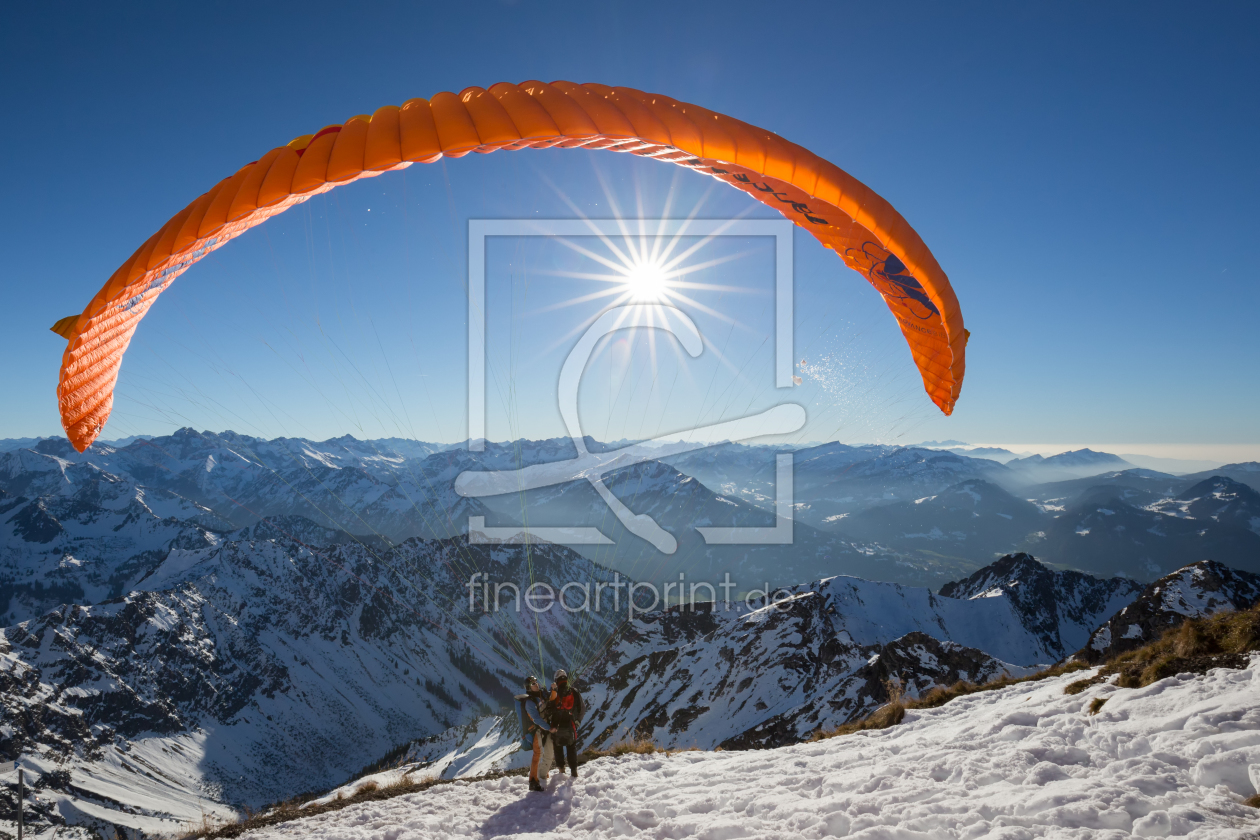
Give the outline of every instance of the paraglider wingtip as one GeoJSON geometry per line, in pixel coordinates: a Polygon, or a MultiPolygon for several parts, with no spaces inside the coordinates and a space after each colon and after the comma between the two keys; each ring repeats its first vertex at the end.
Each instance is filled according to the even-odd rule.
{"type": "Polygon", "coordinates": [[[80,316],[77,314],[60,319],[51,326],[50,330],[68,340],[72,337],[80,316]]]}

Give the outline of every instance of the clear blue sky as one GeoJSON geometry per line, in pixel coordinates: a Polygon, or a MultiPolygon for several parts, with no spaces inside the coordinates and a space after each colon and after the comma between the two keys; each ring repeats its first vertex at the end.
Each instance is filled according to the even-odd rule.
{"type": "MultiPolygon", "coordinates": [[[[1260,329],[1260,6],[1238,4],[1056,3],[731,4],[299,4],[8,4],[0,14],[0,71],[4,80],[3,309],[0,438],[57,433],[54,391],[62,344],[46,327],[81,307],[134,248],[191,199],[271,147],[380,105],[503,80],[596,81],[669,94],[767,127],[831,160],[888,198],[922,235],[954,282],[972,335],[966,384],[954,418],[939,417],[916,382],[895,325],[860,279],[805,235],[796,236],[798,351],[816,374],[792,393],[811,413],[804,439],[1195,445],[1260,444],[1260,329]]],[[[476,156],[354,184],[271,221],[192,269],[153,308],[129,354],[107,438],[190,425],[272,435],[405,435],[452,440],[464,437],[464,237],[467,218],[611,216],[610,199],[627,215],[678,215],[770,217],[739,194],[679,169],[604,153],[550,151],[476,156]]],[[[647,345],[607,348],[582,395],[590,433],[634,436],[771,405],[784,396],[763,386],[770,367],[764,244],[714,246],[742,256],[696,278],[733,287],[708,299],[740,326],[723,334],[721,319],[700,323],[713,351],[689,368],[662,355],[651,397],[640,364],[647,345]]],[[[490,257],[492,348],[491,436],[561,434],[550,390],[566,348],[557,344],[595,310],[581,306],[547,311],[573,267],[545,246],[506,243],[490,257]]]]}

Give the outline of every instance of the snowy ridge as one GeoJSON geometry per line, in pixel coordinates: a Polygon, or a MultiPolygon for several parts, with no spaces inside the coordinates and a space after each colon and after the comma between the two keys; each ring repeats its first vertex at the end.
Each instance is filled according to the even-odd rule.
{"type": "MultiPolygon", "coordinates": [[[[919,447],[849,446],[835,442],[794,449],[796,547],[760,546],[744,555],[698,543],[697,524],[772,525],[777,447],[726,444],[677,456],[663,446],[657,461],[615,475],[619,496],[633,510],[667,520],[663,526],[697,555],[699,566],[789,584],[837,572],[932,587],[967,575],[996,556],[1019,549],[1090,573],[1150,580],[1192,561],[1209,557],[1250,569],[1260,547],[1260,513],[1223,516],[1217,512],[1181,522],[1145,508],[1158,500],[1180,498],[1190,482],[1132,466],[1106,453],[1067,453],[1014,469],[988,459],[919,447]],[[1126,507],[1112,508],[1104,498],[1082,499],[1083,490],[1123,484],[1126,507]],[[1114,509],[1121,519],[1105,519],[1099,508],[1114,509]],[[1061,478],[1074,479],[1054,487],[1038,483],[1061,478]],[[967,483],[978,497],[968,508],[967,483]]],[[[521,497],[465,498],[454,492],[453,481],[463,471],[500,470],[568,460],[577,454],[571,439],[486,443],[485,451],[396,439],[361,441],[348,436],[320,442],[285,437],[269,441],[229,432],[216,433],[182,429],[171,435],[113,445],[99,443],[80,455],[62,437],[38,440],[29,447],[0,452],[0,490],[33,501],[76,484],[91,471],[187,500],[236,528],[267,518],[299,516],[325,527],[396,543],[414,536],[437,540],[464,534],[469,516],[485,516],[489,527],[519,527],[525,520],[521,497]]],[[[607,509],[585,481],[526,495],[530,515],[545,513],[562,526],[608,526],[607,509]]],[[[647,541],[617,532],[615,551],[575,546],[589,558],[641,579],[646,566],[668,570],[680,557],[659,554],[647,541]]],[[[591,452],[617,448],[587,439],[591,452]]]]}
{"type": "Polygon", "coordinates": [[[0,614],[10,623],[31,619],[65,603],[92,603],[119,597],[133,588],[158,565],[173,545],[188,548],[213,546],[218,541],[217,533],[232,526],[205,508],[167,491],[144,487],[85,465],[77,465],[28,451],[0,455],[0,469],[9,468],[10,490],[0,489],[0,592],[5,596],[0,605],[0,614]],[[18,489],[37,496],[13,495],[18,489]],[[11,471],[20,463],[20,472],[11,471]]]}
{"type": "Polygon", "coordinates": [[[1205,676],[1181,675],[1133,691],[1103,684],[1075,696],[1062,693],[1075,674],[959,698],[935,710],[910,710],[901,726],[768,751],[659,754],[597,760],[584,766],[579,780],[551,778],[549,796],[527,793],[522,778],[457,783],[248,833],[249,840],[405,840],[550,832],[585,837],[825,838],[902,838],[1186,836],[1195,840],[1255,837],[1256,811],[1242,804],[1260,779],[1247,773],[1260,759],[1260,656],[1245,670],[1215,669],[1205,676]],[[1095,716],[1087,708],[1097,699],[1106,703],[1095,716]]]}
{"type": "MultiPolygon", "coordinates": [[[[514,527],[523,524],[595,527],[607,532],[617,547],[575,546],[575,550],[632,578],[673,576],[686,561],[688,575],[719,581],[728,570],[736,580],[790,584],[837,572],[936,586],[978,565],[958,557],[913,556],[893,546],[856,542],[842,533],[828,534],[815,529],[813,506],[806,500],[797,506],[794,546],[755,546],[746,550],[703,543],[696,526],[763,527],[774,524],[773,450],[763,447],[718,447],[720,454],[762,460],[770,469],[770,485],[728,497],[658,460],[613,472],[607,484],[634,512],[654,517],[683,544],[674,555],[662,555],[651,544],[626,532],[588,483],[581,480],[539,490],[482,499],[462,497],[453,490],[456,477],[465,471],[501,470],[572,459],[577,452],[570,438],[486,444],[483,452],[404,441],[360,441],[347,437],[321,442],[284,438],[267,441],[231,432],[215,433],[182,429],[172,435],[133,442],[123,447],[97,445],[80,455],[60,437],[38,442],[33,450],[0,451],[0,490],[33,500],[91,478],[71,476],[72,471],[106,476],[189,501],[214,518],[211,530],[251,525],[264,518],[301,517],[322,526],[384,542],[399,542],[414,536],[437,540],[465,534],[469,516],[484,516],[489,527],[514,527]]],[[[920,497],[925,487],[916,464],[936,454],[921,452],[901,457],[912,469],[877,478],[873,501],[884,501],[888,482],[910,481],[920,497]]],[[[835,458],[812,454],[800,476],[822,475],[835,458]]],[[[599,452],[612,446],[587,439],[588,448],[599,452]]],[[[969,460],[943,455],[961,470],[969,460]]],[[[876,446],[865,459],[888,449],[876,446]]],[[[956,470],[939,472],[954,481],[956,470]]],[[[848,449],[837,444],[821,450],[848,449]]]]}

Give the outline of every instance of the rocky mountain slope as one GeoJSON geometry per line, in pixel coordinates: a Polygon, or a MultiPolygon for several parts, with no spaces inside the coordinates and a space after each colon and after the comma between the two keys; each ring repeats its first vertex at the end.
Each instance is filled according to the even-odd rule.
{"type": "Polygon", "coordinates": [[[169,832],[216,803],[261,804],[314,787],[331,786],[391,747],[501,709],[532,660],[544,655],[554,661],[589,650],[612,630],[612,615],[551,610],[537,617],[527,611],[490,613],[467,609],[469,575],[479,571],[524,587],[531,581],[599,581],[605,574],[565,548],[542,546],[505,548],[470,546],[464,541],[412,541],[378,552],[360,544],[316,546],[285,535],[271,522],[219,537],[213,545],[172,549],[130,595],[93,606],[66,606],[0,631],[0,704],[4,709],[0,756],[21,759],[41,786],[41,796],[95,826],[118,824],[150,832],[169,832]]]}
{"type": "Polygon", "coordinates": [[[1166,630],[1189,618],[1201,617],[1225,610],[1246,609],[1260,600],[1260,575],[1236,570],[1212,561],[1200,561],[1163,577],[1144,588],[1137,598],[1118,612],[1093,632],[1076,657],[1092,664],[1153,642],[1166,630]]]}
{"type": "Polygon", "coordinates": [[[1026,553],[1005,556],[967,579],[942,586],[939,594],[943,597],[973,601],[997,597],[1003,599],[1018,617],[1020,625],[1043,641],[1043,647],[1056,661],[1080,647],[1098,625],[1138,597],[1142,585],[1123,578],[1100,579],[1074,571],[1051,570],[1026,553]]]}
{"type": "Polygon", "coordinates": [[[1075,573],[1051,571],[1027,556],[1009,557],[936,595],[924,590],[839,576],[775,594],[776,603],[751,611],[708,610],[663,612],[629,622],[587,673],[592,711],[585,726],[592,744],[601,745],[633,735],[651,737],[664,745],[738,748],[770,746],[799,740],[821,726],[834,726],[867,713],[886,700],[889,679],[912,694],[962,679],[983,680],[1060,660],[1083,644],[1091,630],[1135,598],[1139,587],[1123,579],[1103,581],[1075,573]]]}
{"type": "Polygon", "coordinates": [[[118,597],[132,589],[160,563],[172,546],[191,548],[213,545],[216,533],[232,526],[208,509],[167,491],[147,488],[104,472],[89,464],[71,464],[27,450],[0,456],[0,586],[0,618],[6,624],[34,618],[64,603],[85,604],[118,597]]]}

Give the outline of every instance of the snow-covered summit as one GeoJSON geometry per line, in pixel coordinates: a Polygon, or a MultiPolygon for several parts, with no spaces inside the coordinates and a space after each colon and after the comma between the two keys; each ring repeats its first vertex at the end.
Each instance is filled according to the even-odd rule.
{"type": "Polygon", "coordinates": [[[1046,647],[1057,653],[1056,660],[1079,648],[1098,625],[1133,600],[1141,589],[1141,584],[1122,578],[1101,579],[1073,571],[1053,570],[1036,561],[1031,555],[1021,553],[1006,556],[962,581],[948,584],[939,591],[942,596],[965,599],[1002,598],[1019,617],[1021,625],[1045,640],[1046,647]]]}

